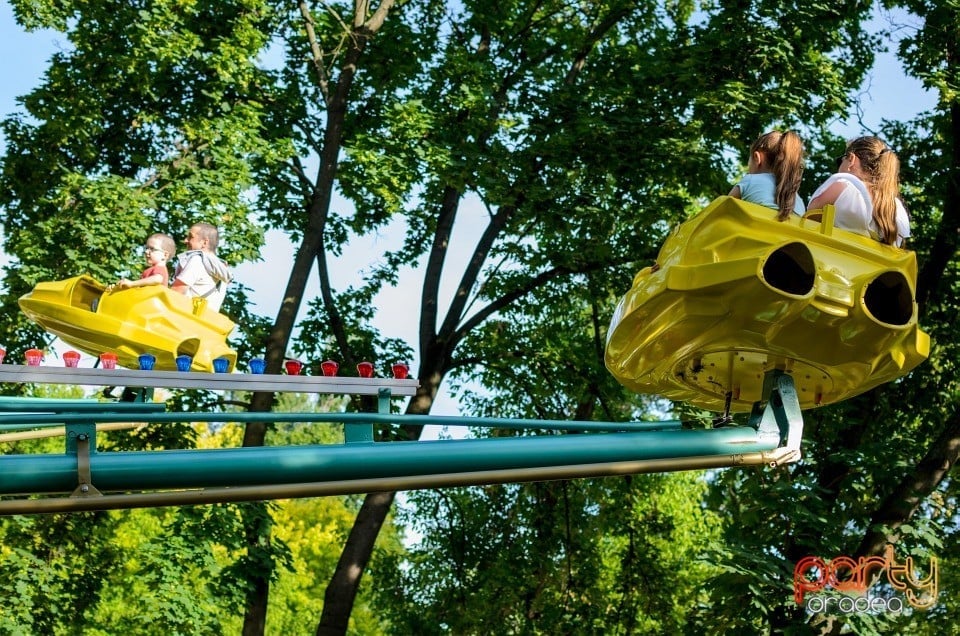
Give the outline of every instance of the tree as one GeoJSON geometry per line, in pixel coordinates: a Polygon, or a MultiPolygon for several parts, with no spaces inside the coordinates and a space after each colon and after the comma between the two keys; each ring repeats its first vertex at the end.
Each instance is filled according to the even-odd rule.
{"type": "MultiPolygon", "coordinates": [[[[251,256],[258,232],[251,213],[300,242],[282,305],[266,339],[268,371],[277,371],[288,346],[310,360],[336,356],[347,366],[403,351],[406,345],[382,337],[370,325],[373,297],[408,263],[419,263],[424,273],[419,305],[419,390],[407,412],[427,413],[450,372],[496,363],[499,357],[482,336],[510,324],[536,348],[548,330],[541,319],[542,302],[571,307],[593,324],[584,330],[593,378],[599,377],[595,345],[615,295],[637,262],[650,260],[671,224],[729,186],[730,155],[767,126],[805,121],[815,128],[843,110],[847,89],[858,84],[872,57],[860,25],[867,6],[746,1],[694,11],[694,2],[646,3],[616,0],[581,3],[471,2],[450,5],[426,1],[310,5],[248,1],[183,3],[170,0],[117,11],[113,3],[16,3],[23,23],[58,27],[70,33],[77,51],[56,58],[44,90],[23,102],[33,120],[13,118],[6,129],[12,142],[1,180],[8,249],[20,267],[8,273],[10,294],[60,270],[54,252],[105,224],[105,209],[127,211],[139,225],[124,239],[194,220],[180,210],[214,210],[241,258],[251,256]],[[385,251],[359,287],[336,291],[330,278],[343,242],[384,231],[389,225],[405,233],[402,249],[385,251]],[[450,272],[450,239],[471,203],[481,207],[486,217],[463,271],[450,272]],[[295,321],[314,262],[322,289],[294,341],[295,321]],[[448,304],[440,283],[451,275],[459,280],[448,304]],[[67,163],[67,178],[38,169],[67,163]],[[332,206],[337,191],[352,204],[346,211],[332,206]],[[271,62],[258,66],[256,56],[270,45],[271,62]],[[74,218],[98,220],[74,232],[74,218]]],[[[327,591],[318,633],[344,632],[358,586],[394,494],[366,496],[327,591]]],[[[264,627],[272,566],[267,558],[253,580],[244,631],[258,634],[264,627]]],[[[575,400],[591,418],[597,391],[582,383],[575,400]]],[[[267,428],[249,425],[243,443],[261,444],[267,428]]],[[[256,395],[253,408],[268,409],[272,396],[256,395]]],[[[260,530],[250,526],[252,545],[264,540],[260,530]]],[[[608,412],[631,411],[610,403],[608,412]]]]}
{"type": "MultiPolygon", "coordinates": [[[[348,156],[340,175],[343,189],[357,206],[352,229],[367,230],[387,220],[392,200],[376,193],[401,191],[408,173],[425,175],[409,190],[407,260],[423,254],[425,265],[420,310],[420,392],[408,412],[426,412],[447,373],[470,362],[493,363],[493,350],[467,350],[467,338],[497,329],[493,318],[504,314],[522,330],[536,324],[543,300],[573,307],[589,306],[594,299],[609,311],[611,297],[602,277],[653,255],[670,223],[728,184],[722,150],[778,120],[824,122],[843,104],[845,89],[858,82],[871,57],[867,48],[848,46],[859,39],[863,7],[815,8],[803,3],[745,3],[693,18],[692,5],[672,4],[660,8],[613,2],[577,6],[469,3],[451,13],[449,33],[438,30],[415,93],[416,99],[387,103],[393,110],[359,109],[357,123],[375,122],[382,127],[345,140],[348,156]],[[445,313],[439,291],[452,229],[473,196],[489,215],[445,313]],[[592,272],[600,282],[594,290],[584,283],[592,272]],[[399,161],[404,173],[383,171],[399,161]],[[809,92],[820,97],[809,102],[796,97],[809,92]]],[[[390,494],[368,496],[327,596],[319,633],[338,633],[348,612],[350,591],[360,578],[378,522],[393,501],[390,494]]],[[[316,332],[333,340],[342,357],[350,359],[338,330],[342,316],[357,314],[383,282],[392,279],[400,254],[388,254],[364,292],[324,299],[311,326],[333,325],[333,330],[316,332]],[[355,299],[352,313],[341,302],[355,299]]],[[[398,38],[380,37],[371,48],[371,56],[397,60],[391,48],[398,38]]]]}
{"type": "MultiPolygon", "coordinates": [[[[899,559],[914,558],[922,576],[929,574],[932,558],[938,558],[942,574],[955,564],[950,548],[956,541],[956,486],[948,476],[958,458],[956,345],[958,336],[952,315],[956,302],[957,211],[958,125],[955,81],[957,70],[953,33],[959,21],[956,9],[937,2],[884,3],[905,8],[888,27],[902,34],[898,53],[906,68],[940,96],[937,108],[911,122],[887,122],[876,132],[898,152],[903,168],[904,195],[913,215],[914,236],[910,246],[917,251],[920,268],[917,291],[920,321],[935,343],[929,360],[909,376],[851,401],[816,412],[807,418],[803,462],[768,476],[729,472],[718,482],[713,501],[732,523],[714,558],[728,569],[712,585],[718,597],[697,623],[731,629],[834,633],[850,628],[858,633],[941,633],[943,624],[955,623],[955,605],[950,600],[954,577],[941,577],[940,596],[934,609],[896,614],[806,614],[792,599],[792,564],[807,555],[864,557],[881,555],[892,544],[899,559]],[[746,585],[754,586],[753,598],[764,599],[745,611],[734,604],[747,593],[746,585]],[[763,501],[780,501],[777,515],[763,515],[763,501]]],[[[872,581],[878,596],[884,594],[883,578],[872,581]]]]}
{"type": "Polygon", "coordinates": [[[710,568],[697,560],[701,545],[720,527],[717,518],[699,505],[699,495],[707,486],[697,473],[526,484],[514,484],[412,493],[410,499],[415,508],[406,520],[421,539],[406,556],[380,560],[375,570],[382,607],[390,619],[391,633],[562,633],[581,632],[675,634],[684,626],[689,606],[706,599],[702,584],[710,568]]]}
{"type": "MultiPolygon", "coordinates": [[[[232,504],[41,516],[0,518],[0,568],[5,604],[0,610],[0,628],[6,633],[69,633],[112,634],[121,631],[142,634],[198,633],[235,633],[241,630],[246,593],[246,572],[257,567],[251,556],[267,555],[276,565],[271,598],[271,628],[300,634],[315,625],[324,579],[330,575],[336,562],[340,537],[347,532],[359,503],[356,498],[330,497],[313,500],[281,501],[270,505],[232,504]],[[246,526],[263,511],[276,530],[269,544],[253,555],[248,552],[246,526]]],[[[179,426],[166,438],[150,431],[99,433],[100,451],[166,446],[176,437],[200,448],[236,447],[244,432],[238,424],[179,426]]],[[[333,443],[342,442],[342,432],[320,425],[285,423],[269,434],[270,445],[333,443]]],[[[384,630],[380,615],[368,602],[369,592],[362,592],[350,622],[362,633],[376,633],[384,630]]],[[[337,407],[304,395],[286,394],[280,397],[278,410],[302,412],[337,407]]],[[[2,450],[16,453],[57,452],[64,444],[63,437],[5,444],[2,450]]],[[[398,537],[389,523],[377,549],[400,552],[398,537]]],[[[70,397],[80,397],[78,389],[70,397]]]]}
{"type": "MultiPolygon", "coordinates": [[[[4,251],[14,259],[4,270],[6,306],[16,307],[16,299],[36,283],[88,272],[106,283],[115,280],[120,272],[139,271],[142,259],[127,252],[156,230],[179,237],[197,220],[211,221],[221,229],[228,263],[255,258],[263,239],[248,193],[254,182],[250,160],[283,152],[257,134],[262,125],[255,88],[259,71],[250,62],[266,43],[269,31],[264,7],[248,3],[187,3],[171,2],[130,3],[121,8],[109,3],[13,3],[18,20],[27,27],[54,27],[67,33],[70,45],[53,56],[43,84],[22,99],[24,111],[3,120],[7,146],[0,176],[0,205],[3,211],[4,251]]],[[[39,340],[38,330],[15,311],[4,313],[4,328],[11,337],[11,355],[39,340]]],[[[242,325],[248,322],[241,289],[226,310],[242,325]]]]}

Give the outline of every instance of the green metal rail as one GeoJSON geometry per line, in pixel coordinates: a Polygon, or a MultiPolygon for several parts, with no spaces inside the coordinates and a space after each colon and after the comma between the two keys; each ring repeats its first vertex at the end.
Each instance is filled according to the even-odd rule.
{"type": "Polygon", "coordinates": [[[288,498],[489,483],[533,481],[762,464],[777,465],[799,459],[802,417],[791,377],[775,372],[768,377],[769,400],[756,406],[748,425],[700,429],[684,428],[680,421],[625,423],[390,415],[391,389],[380,387],[378,413],[175,413],[108,405],[101,411],[77,404],[55,404],[0,402],[0,419],[5,427],[29,428],[56,425],[67,428],[64,454],[0,456],[0,496],[18,498],[0,500],[0,514],[20,514],[288,498]],[[99,452],[96,443],[96,423],[131,422],[178,424],[194,422],[291,422],[343,424],[346,435],[344,444],[280,447],[257,447],[126,452],[99,452]],[[374,424],[485,427],[553,431],[545,434],[510,437],[403,442],[374,442],[374,424]],[[558,434],[554,431],[574,431],[580,434],[558,434]]]}

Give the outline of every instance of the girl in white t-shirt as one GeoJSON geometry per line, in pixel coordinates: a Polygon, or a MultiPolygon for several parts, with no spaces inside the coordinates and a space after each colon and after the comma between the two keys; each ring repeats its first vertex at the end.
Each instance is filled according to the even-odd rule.
{"type": "Polygon", "coordinates": [[[804,210],[803,202],[797,193],[803,173],[803,146],[798,133],[791,131],[784,132],[772,131],[762,135],[751,144],[748,163],[748,173],[730,191],[729,196],[749,201],[778,210],[777,220],[784,221],[794,212],[802,214],[804,210]]]}
{"type": "Polygon", "coordinates": [[[870,136],[858,138],[848,143],[844,153],[839,159],[838,171],[824,182],[814,193],[809,205],[810,209],[818,209],[831,203],[835,208],[834,226],[873,238],[883,243],[902,247],[905,239],[910,236],[910,226],[908,214],[899,197],[899,160],[895,152],[880,139],[870,136]]]}

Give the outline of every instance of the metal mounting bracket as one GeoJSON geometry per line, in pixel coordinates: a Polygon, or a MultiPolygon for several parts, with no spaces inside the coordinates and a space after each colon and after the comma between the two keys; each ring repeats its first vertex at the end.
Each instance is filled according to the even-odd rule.
{"type": "Polygon", "coordinates": [[[102,496],[102,493],[92,484],[92,480],[90,468],[90,440],[89,435],[83,433],[76,435],[77,472],[78,474],[78,487],[72,492],[71,497],[81,497],[102,496]]]}
{"type": "Polygon", "coordinates": [[[803,420],[797,393],[791,376],[779,370],[771,370],[764,378],[764,395],[768,396],[767,402],[755,402],[748,424],[753,427],[761,434],[779,435],[781,446],[775,452],[776,458],[771,461],[772,466],[800,460],[803,429],[803,420]]]}

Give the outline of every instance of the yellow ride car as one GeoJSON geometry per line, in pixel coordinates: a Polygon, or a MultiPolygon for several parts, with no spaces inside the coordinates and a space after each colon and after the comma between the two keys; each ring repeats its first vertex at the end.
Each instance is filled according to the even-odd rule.
{"type": "Polygon", "coordinates": [[[206,307],[206,302],[200,298],[190,298],[159,285],[146,286],[120,290],[110,290],[87,274],[60,281],[38,283],[33,290],[19,299],[20,308],[31,320],[77,349],[93,356],[106,352],[116,352],[120,366],[136,369],[139,365],[138,356],[146,352],[156,357],[154,368],[158,370],[176,370],[176,356],[187,355],[192,357],[191,371],[212,371],[214,358],[227,358],[230,372],[235,366],[237,353],[226,344],[226,338],[235,326],[227,317],[206,307]]]}
{"type": "Polygon", "coordinates": [[[832,206],[822,211],[823,220],[797,216],[779,223],[771,209],[723,195],[678,228],[664,242],[655,265],[639,272],[615,311],[607,335],[605,362],[612,374],[626,387],[715,411],[744,412],[763,399],[763,382],[768,371],[779,370],[792,376],[802,409],[841,401],[904,375],[929,356],[930,339],[918,326],[915,294],[917,271],[916,254],[834,227],[832,206]]]}

